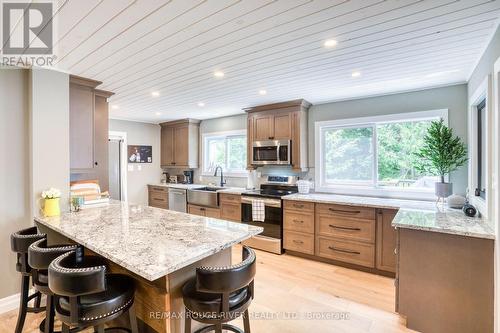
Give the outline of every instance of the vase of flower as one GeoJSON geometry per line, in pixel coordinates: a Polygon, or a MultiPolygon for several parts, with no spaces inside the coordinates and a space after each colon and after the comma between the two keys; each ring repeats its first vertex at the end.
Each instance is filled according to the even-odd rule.
{"type": "Polygon", "coordinates": [[[54,188],[50,188],[50,189],[42,192],[42,198],[44,199],[43,212],[45,217],[58,216],[60,215],[60,200],[61,194],[60,190],[54,188]]]}

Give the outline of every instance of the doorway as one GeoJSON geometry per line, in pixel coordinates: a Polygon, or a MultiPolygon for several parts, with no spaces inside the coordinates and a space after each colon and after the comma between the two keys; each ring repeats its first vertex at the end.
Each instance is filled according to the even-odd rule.
{"type": "Polygon", "coordinates": [[[126,139],[126,132],[120,132],[110,131],[109,134],[108,152],[109,164],[109,191],[111,199],[123,201],[127,201],[127,178],[126,168],[126,152],[127,146],[126,139]]]}

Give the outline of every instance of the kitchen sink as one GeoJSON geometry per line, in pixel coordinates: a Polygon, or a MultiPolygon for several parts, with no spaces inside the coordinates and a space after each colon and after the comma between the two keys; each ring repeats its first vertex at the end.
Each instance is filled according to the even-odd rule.
{"type": "Polygon", "coordinates": [[[221,187],[206,187],[202,187],[193,189],[189,189],[187,192],[187,200],[188,204],[212,207],[219,207],[219,198],[218,191],[224,189],[221,187]]]}

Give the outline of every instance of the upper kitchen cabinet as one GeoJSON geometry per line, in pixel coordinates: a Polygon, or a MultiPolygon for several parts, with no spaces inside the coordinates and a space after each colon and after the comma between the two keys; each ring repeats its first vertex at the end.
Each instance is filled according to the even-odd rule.
{"type": "Polygon", "coordinates": [[[248,153],[248,169],[256,168],[252,165],[253,155],[253,151],[252,147],[255,141],[280,140],[290,140],[291,144],[291,165],[294,170],[299,171],[306,171],[308,167],[307,154],[308,149],[307,142],[307,112],[311,104],[303,99],[285,102],[258,106],[244,109],[248,114],[248,153]]]}
{"type": "Polygon", "coordinates": [[[71,173],[76,174],[89,174],[89,176],[98,179],[102,189],[108,189],[108,99],[114,93],[96,89],[101,82],[80,77],[74,76],[70,76],[70,161],[71,173]]]}
{"type": "Polygon", "coordinates": [[[180,121],[166,122],[161,124],[161,167],[197,168],[198,166],[199,127],[200,121],[191,119],[178,120],[180,121]]]}

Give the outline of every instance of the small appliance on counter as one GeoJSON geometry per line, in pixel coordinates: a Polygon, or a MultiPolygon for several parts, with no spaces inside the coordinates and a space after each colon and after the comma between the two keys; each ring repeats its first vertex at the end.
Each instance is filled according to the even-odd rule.
{"type": "Polygon", "coordinates": [[[174,176],[176,175],[172,176],[169,176],[169,183],[178,183],[178,176],[174,176]]]}
{"type": "Polygon", "coordinates": [[[184,178],[184,182],[182,183],[189,184],[193,184],[194,175],[194,171],[192,170],[187,170],[183,172],[184,178]]]}
{"type": "Polygon", "coordinates": [[[163,172],[162,175],[161,183],[168,183],[169,181],[170,176],[168,172],[163,172]]]}

